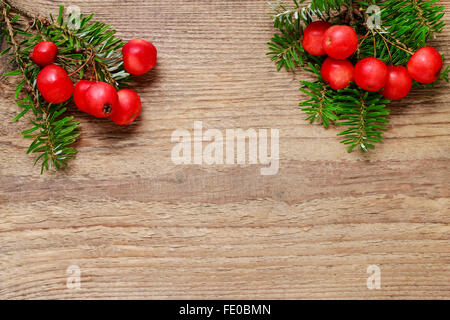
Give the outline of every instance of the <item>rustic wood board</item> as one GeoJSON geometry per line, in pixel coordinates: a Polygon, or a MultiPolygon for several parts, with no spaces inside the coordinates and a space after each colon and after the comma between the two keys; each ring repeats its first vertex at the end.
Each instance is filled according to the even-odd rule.
{"type": "MultiPolygon", "coordinates": [[[[73,111],[82,124],[82,137],[77,146],[80,152],[69,169],[40,176],[38,168],[32,168],[33,159],[24,154],[28,143],[20,138],[20,131],[27,127],[26,120],[14,125],[10,121],[19,109],[14,105],[11,79],[0,80],[0,298],[12,299],[125,298],[151,299],[164,298],[281,298],[292,299],[315,298],[450,298],[450,187],[449,182],[450,134],[449,86],[443,83],[436,90],[416,91],[408,98],[394,105],[386,142],[370,155],[347,154],[336,136],[337,131],[308,125],[297,105],[302,96],[297,90],[299,80],[309,76],[301,71],[294,75],[276,71],[265,55],[267,42],[273,32],[265,0],[181,0],[73,1],[86,12],[96,12],[96,19],[109,21],[124,39],[143,37],[153,41],[159,49],[159,64],[156,70],[136,83],[145,105],[141,119],[132,127],[118,128],[108,121],[99,121],[73,111]],[[195,120],[202,120],[205,128],[276,128],[280,130],[280,172],[274,176],[260,176],[259,166],[177,166],[171,162],[171,134],[176,129],[192,129],[195,120]],[[66,287],[66,268],[75,264],[81,268],[81,290],[71,290],[66,287]],[[367,290],[368,265],[381,267],[382,290],[367,290]]],[[[17,0],[19,6],[46,14],[56,12],[61,1],[37,0],[33,1],[17,0]]],[[[450,57],[450,28],[446,28],[433,45],[450,57]]],[[[441,1],[450,11],[450,1],[441,1]]]]}

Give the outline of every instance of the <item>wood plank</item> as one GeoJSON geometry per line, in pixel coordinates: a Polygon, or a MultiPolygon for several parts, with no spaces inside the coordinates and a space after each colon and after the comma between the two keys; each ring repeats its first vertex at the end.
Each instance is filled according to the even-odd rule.
{"type": "MultiPolygon", "coordinates": [[[[257,299],[278,298],[374,298],[450,298],[450,182],[449,85],[441,84],[434,90],[415,91],[408,98],[394,104],[386,142],[369,155],[349,154],[339,143],[335,129],[326,130],[307,124],[297,104],[303,98],[298,89],[298,80],[307,79],[308,73],[277,73],[266,55],[266,43],[273,32],[265,1],[253,0],[230,1],[210,0],[95,1],[73,0],[86,12],[96,12],[96,19],[110,22],[124,39],[143,37],[155,43],[160,51],[157,70],[134,82],[144,102],[144,113],[132,127],[119,128],[108,121],[94,119],[72,110],[81,123],[82,135],[77,145],[80,153],[68,169],[41,176],[37,168],[32,168],[33,159],[24,154],[28,143],[19,134],[28,124],[25,120],[13,125],[10,121],[17,112],[11,79],[0,80],[0,298],[13,299],[59,298],[135,298],[140,299],[173,298],[253,298],[257,299]],[[204,128],[224,130],[236,128],[275,128],[280,130],[280,172],[273,176],[261,176],[260,165],[175,165],[171,160],[171,133],[177,129],[193,130],[194,121],[203,121],[204,128]],[[379,265],[382,273],[382,290],[367,290],[368,265],[379,265]],[[78,264],[82,273],[81,290],[68,290],[66,268],[78,264]]],[[[45,14],[56,11],[61,1],[40,0],[32,1],[17,0],[18,6],[45,14]]],[[[450,31],[449,27],[431,44],[449,57],[450,31]]],[[[440,2],[450,10],[450,0],[440,2]]]]}

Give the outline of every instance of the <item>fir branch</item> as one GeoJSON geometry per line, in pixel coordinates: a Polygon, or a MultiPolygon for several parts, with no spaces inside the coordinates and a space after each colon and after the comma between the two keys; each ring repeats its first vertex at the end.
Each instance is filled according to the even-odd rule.
{"type": "Polygon", "coordinates": [[[72,116],[66,116],[68,102],[57,105],[48,104],[42,97],[37,89],[35,80],[41,69],[30,60],[30,54],[36,44],[43,40],[53,41],[59,47],[59,54],[57,62],[70,72],[70,76],[76,79],[92,78],[112,84],[118,89],[126,84],[129,78],[129,74],[125,72],[121,56],[121,49],[124,43],[107,24],[100,22],[90,22],[94,15],[80,16],[80,28],[72,31],[68,26],[68,21],[73,18],[69,14],[68,19],[64,19],[64,8],[60,7],[57,19],[48,19],[33,15],[19,8],[14,7],[6,0],[0,0],[0,8],[5,21],[1,34],[6,37],[9,47],[3,50],[2,54],[12,56],[11,63],[17,66],[18,69],[4,75],[21,75],[22,79],[16,87],[15,99],[18,105],[23,109],[13,121],[17,121],[32,110],[33,114],[31,121],[32,127],[22,132],[23,137],[33,140],[27,152],[37,155],[35,163],[41,162],[41,172],[54,167],[58,169],[66,165],[77,151],[71,146],[79,136],[78,123],[72,116]],[[23,15],[29,21],[27,30],[21,29],[25,22],[20,20],[23,15]]]}
{"type": "Polygon", "coordinates": [[[386,106],[391,101],[384,98],[381,94],[365,92],[359,89],[348,88],[340,91],[335,97],[335,101],[339,104],[340,110],[339,120],[336,125],[349,127],[338,135],[344,137],[343,144],[348,146],[348,152],[352,152],[356,146],[363,152],[367,152],[371,149],[375,149],[374,143],[381,143],[383,138],[382,131],[388,128],[384,125],[390,122],[386,119],[390,113],[386,106]]]}
{"type": "Polygon", "coordinates": [[[40,20],[43,24],[47,24],[49,23],[47,19],[47,18],[36,15],[22,8],[15,6],[11,1],[7,0],[1,0],[3,6],[8,7],[12,9],[23,17],[28,18],[32,20],[40,20]]]}
{"type": "MultiPolygon", "coordinates": [[[[358,34],[365,35],[361,38],[357,53],[349,59],[354,63],[363,58],[376,56],[387,64],[406,65],[412,55],[420,48],[426,45],[427,40],[435,33],[442,32],[443,25],[443,6],[436,6],[437,0],[391,0],[377,1],[373,0],[363,1],[341,0],[312,0],[309,5],[301,1],[293,0],[292,4],[288,5],[281,1],[271,5],[275,13],[273,19],[275,28],[279,29],[280,33],[274,36],[269,44],[271,59],[277,63],[278,70],[284,67],[288,70],[294,70],[297,66],[310,65],[305,69],[317,75],[318,81],[301,81],[303,87],[299,89],[310,98],[299,104],[307,115],[306,121],[321,123],[325,128],[333,124],[348,127],[338,135],[344,137],[343,144],[348,145],[349,152],[357,148],[364,152],[374,148],[376,143],[381,143],[388,119],[389,111],[386,105],[390,102],[379,93],[369,93],[352,84],[347,89],[334,91],[324,82],[319,71],[323,57],[314,57],[305,52],[300,44],[304,26],[316,19],[329,20],[353,25],[358,34]],[[374,3],[381,7],[382,29],[370,30],[363,19],[368,19],[366,9],[374,3]]],[[[447,65],[438,80],[448,81],[450,69],[447,65]]],[[[436,84],[422,85],[414,82],[416,87],[429,88],[436,84]]]]}
{"type": "Polygon", "coordinates": [[[339,119],[338,114],[340,111],[339,105],[336,103],[335,98],[336,92],[324,83],[319,71],[320,67],[319,65],[314,65],[310,63],[309,68],[305,70],[313,73],[318,76],[318,80],[314,82],[306,81],[300,81],[303,86],[299,90],[309,96],[310,99],[299,104],[302,109],[307,115],[306,120],[312,124],[316,122],[322,124],[326,129],[337,120],[339,119]]]}
{"type": "Polygon", "coordinates": [[[350,0],[312,0],[311,5],[312,9],[318,11],[323,12],[327,12],[325,13],[329,14],[334,10],[339,12],[342,6],[350,7],[350,12],[353,13],[352,1],[350,0]]]}
{"type": "Polygon", "coordinates": [[[2,11],[2,15],[5,23],[5,32],[7,32],[7,36],[9,41],[12,46],[14,54],[14,59],[17,66],[23,76],[23,80],[27,83],[28,89],[31,94],[33,99],[32,99],[35,104],[38,103],[39,97],[35,90],[33,90],[33,85],[28,72],[26,68],[26,64],[22,57],[21,49],[17,41],[16,41],[14,28],[12,25],[12,20],[9,16],[9,10],[7,6],[5,6],[2,11]]]}
{"type": "Polygon", "coordinates": [[[21,13],[31,20],[32,25],[41,36],[41,38],[56,43],[65,57],[69,58],[74,54],[83,54],[85,59],[89,58],[92,51],[95,55],[92,59],[94,65],[83,68],[83,74],[87,71],[88,67],[92,67],[99,77],[98,81],[104,81],[113,85],[117,88],[125,85],[129,79],[129,75],[124,69],[120,53],[124,43],[121,39],[115,36],[115,30],[112,30],[110,26],[102,22],[89,23],[94,18],[92,14],[88,16],[80,15],[80,27],[77,31],[69,28],[67,22],[74,18],[69,15],[66,21],[64,21],[64,7],[61,6],[56,21],[51,15],[51,19],[44,18],[30,13],[10,4],[8,0],[0,0],[16,11],[21,13]]]}
{"type": "Polygon", "coordinates": [[[275,2],[268,2],[268,6],[269,5],[273,11],[271,14],[274,24],[274,28],[279,28],[280,26],[284,27],[285,25],[294,24],[299,20],[302,13],[308,7],[305,5],[301,5],[306,1],[304,0],[296,1],[298,0],[293,0],[293,4],[287,5],[283,0],[278,0],[275,2]]]}
{"type": "Polygon", "coordinates": [[[413,54],[419,49],[425,46],[431,36],[442,31],[442,27],[446,24],[442,21],[444,6],[434,6],[439,1],[435,0],[424,1],[420,0],[394,0],[376,1],[372,0],[367,2],[363,1],[359,2],[363,11],[373,4],[378,4],[381,8],[381,18],[382,24],[381,29],[373,29],[375,40],[375,46],[368,41],[364,42],[358,49],[358,58],[362,58],[373,56],[374,49],[378,53],[377,57],[386,63],[398,65],[405,65],[413,54]],[[386,44],[390,45],[389,51],[386,44]]]}
{"type": "MultiPolygon", "coordinates": [[[[440,33],[445,25],[441,18],[444,16],[444,6],[434,6],[439,0],[386,0],[376,3],[382,6],[381,17],[384,29],[389,32],[391,37],[411,48],[416,50],[424,46],[433,34],[440,33]]],[[[366,3],[367,6],[371,4],[366,3]]]]}
{"type": "Polygon", "coordinates": [[[318,19],[323,20],[328,20],[335,17],[332,14],[332,10],[337,18],[341,15],[341,6],[348,5],[347,12],[353,12],[352,1],[348,0],[326,0],[313,1],[308,4],[303,3],[307,0],[292,0],[292,4],[288,5],[282,0],[275,2],[268,2],[273,11],[272,16],[274,27],[278,29],[279,33],[275,34],[268,43],[269,51],[267,54],[276,65],[278,71],[284,68],[288,71],[292,71],[298,67],[304,66],[305,62],[317,62],[322,59],[306,53],[302,46],[302,38],[304,30],[304,26],[309,24],[313,21],[318,19]]]}
{"type": "Polygon", "coordinates": [[[292,0],[292,4],[286,4],[286,2],[282,0],[278,0],[275,2],[267,2],[273,11],[272,16],[274,22],[274,26],[277,28],[281,25],[294,24],[296,20],[301,20],[307,24],[316,19],[325,20],[331,16],[331,12],[335,11],[339,12],[343,6],[347,7],[352,6],[352,0],[312,0],[310,4],[305,4],[306,0],[292,0]]]}
{"type": "Polygon", "coordinates": [[[26,37],[32,35],[25,32],[15,25],[19,20],[21,14],[16,14],[12,19],[10,16],[11,9],[7,3],[3,2],[4,6],[2,12],[6,27],[2,30],[6,35],[7,40],[12,49],[13,60],[18,69],[4,75],[22,75],[22,79],[16,87],[16,91],[15,98],[18,105],[24,109],[13,121],[17,121],[32,109],[34,113],[35,119],[31,121],[33,128],[21,132],[25,138],[34,140],[26,153],[32,153],[37,155],[35,164],[41,160],[41,174],[44,170],[48,170],[53,166],[59,169],[63,166],[67,165],[67,161],[71,159],[76,150],[69,146],[74,143],[79,134],[77,131],[78,122],[73,121],[73,117],[66,117],[60,118],[66,110],[62,105],[54,105],[46,103],[42,98],[36,88],[35,80],[40,69],[29,62],[29,53],[21,48],[27,41],[22,40],[19,44],[17,38],[19,34],[26,37]],[[22,90],[26,88],[27,93],[24,98],[19,100],[22,90]]]}
{"type": "MultiPolygon", "coordinates": [[[[69,49],[73,43],[76,50],[81,51],[86,55],[85,61],[89,60],[93,61],[92,68],[99,81],[103,81],[113,85],[118,88],[124,85],[129,80],[129,74],[125,72],[122,61],[120,58],[120,50],[124,44],[121,40],[115,37],[115,31],[110,29],[110,26],[101,22],[97,22],[87,26],[87,24],[93,16],[83,17],[81,24],[83,27],[76,31],[70,30],[65,23],[59,26],[53,22],[48,27],[49,32],[58,32],[62,31],[62,34],[50,40],[59,41],[58,46],[63,46],[69,44],[69,49]],[[90,56],[94,53],[93,57],[90,56]]],[[[78,72],[87,67],[85,64],[78,72]]],[[[87,72],[87,68],[83,71],[87,72]]]]}
{"type": "MultiPolygon", "coordinates": [[[[304,5],[305,0],[293,0],[293,4],[289,6],[280,0],[275,3],[268,2],[274,12],[272,16],[275,28],[279,29],[279,33],[274,35],[268,44],[269,50],[267,54],[276,65],[278,71],[284,68],[288,71],[294,70],[298,67],[304,66],[305,62],[310,61],[317,62],[322,59],[313,56],[304,51],[302,45],[302,38],[304,30],[304,26],[309,24],[312,21],[318,18],[324,20],[328,17],[324,12],[317,8],[313,8],[314,3],[304,5]]],[[[317,5],[323,5],[323,3],[317,5]]]]}
{"type": "MultiPolygon", "coordinates": [[[[432,4],[433,3],[438,1],[426,2],[418,0],[412,0],[412,5],[413,7],[416,11],[418,20],[420,24],[428,29],[428,33],[430,34],[434,32],[440,32],[441,30],[438,25],[440,23],[434,22],[439,20],[440,18],[439,16],[435,16],[431,18],[427,18],[428,16],[426,11],[424,8],[430,7],[428,6],[432,4]],[[423,5],[424,7],[423,9],[422,7],[423,5]]],[[[438,9],[437,11],[442,11],[438,9]]]]}
{"type": "Polygon", "coordinates": [[[303,28],[298,19],[295,24],[288,24],[283,27],[285,28],[280,29],[280,34],[275,34],[268,44],[270,51],[266,54],[272,57],[270,59],[276,63],[278,71],[284,67],[287,70],[293,70],[298,66],[303,66],[306,54],[302,46],[302,38],[303,28]]]}

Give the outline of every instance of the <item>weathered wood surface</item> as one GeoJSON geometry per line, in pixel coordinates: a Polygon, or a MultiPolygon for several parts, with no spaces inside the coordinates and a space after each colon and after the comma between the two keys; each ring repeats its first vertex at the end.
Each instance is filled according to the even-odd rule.
{"type": "MultiPolygon", "coordinates": [[[[137,86],[145,105],[141,118],[133,127],[119,128],[108,121],[96,120],[74,111],[82,123],[82,137],[78,144],[79,154],[68,170],[40,176],[38,168],[32,168],[33,159],[24,154],[28,143],[19,136],[28,123],[11,124],[10,120],[17,113],[10,79],[0,80],[0,298],[14,299],[57,298],[353,298],[450,298],[450,259],[449,86],[442,84],[435,90],[415,92],[392,108],[392,122],[385,143],[367,157],[357,152],[349,155],[339,143],[334,128],[326,131],[317,126],[309,126],[296,105],[301,98],[296,81],[309,76],[299,71],[295,76],[284,72],[277,73],[265,55],[267,42],[273,31],[264,0],[226,1],[155,0],[149,1],[74,1],[84,12],[96,12],[96,19],[109,21],[124,39],[143,37],[153,41],[159,49],[159,64],[156,70],[139,81],[137,86]],[[175,166],[171,160],[171,134],[176,129],[192,129],[195,120],[202,120],[205,128],[276,128],[280,130],[280,173],[274,176],[260,176],[259,166],[175,166]],[[366,286],[368,265],[379,265],[382,273],[382,288],[371,292],[366,286]],[[68,290],[66,268],[78,264],[82,273],[80,290],[68,290]]],[[[18,1],[19,6],[46,14],[56,12],[61,1],[18,1]]],[[[450,56],[448,26],[433,44],[442,52],[450,56]]],[[[450,11],[450,0],[441,1],[450,11]]]]}

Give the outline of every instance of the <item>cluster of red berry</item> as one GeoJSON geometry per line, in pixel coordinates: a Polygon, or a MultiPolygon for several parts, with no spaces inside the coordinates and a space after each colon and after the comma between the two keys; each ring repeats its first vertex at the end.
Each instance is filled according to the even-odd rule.
{"type": "MultiPolygon", "coordinates": [[[[123,89],[118,91],[110,84],[103,82],[95,81],[81,80],[74,86],[73,82],[67,72],[60,66],[55,64],[58,53],[58,48],[53,42],[47,41],[43,41],[36,45],[31,55],[32,60],[38,65],[43,68],[39,73],[37,77],[37,87],[43,98],[50,103],[57,104],[65,102],[73,96],[75,104],[80,110],[96,117],[103,118],[110,117],[112,121],[120,125],[125,125],[131,123],[137,118],[141,111],[141,101],[139,96],[135,91],[128,89],[123,89]]],[[[143,75],[155,67],[157,60],[157,50],[154,45],[147,41],[139,39],[135,39],[128,42],[122,49],[123,62],[125,70],[132,75],[143,75]]]]}
{"type": "Polygon", "coordinates": [[[411,58],[406,66],[388,66],[382,61],[374,57],[369,57],[358,61],[355,66],[348,60],[357,50],[359,45],[358,36],[352,27],[344,25],[335,25],[322,21],[316,21],[307,26],[304,33],[303,48],[309,53],[316,56],[329,55],[322,65],[321,72],[322,78],[335,90],[345,89],[353,81],[362,89],[373,92],[379,91],[385,97],[389,99],[401,99],[408,95],[412,87],[413,79],[421,83],[428,84],[437,80],[441,72],[443,65],[442,57],[434,48],[428,47],[421,48],[411,58]]]}

